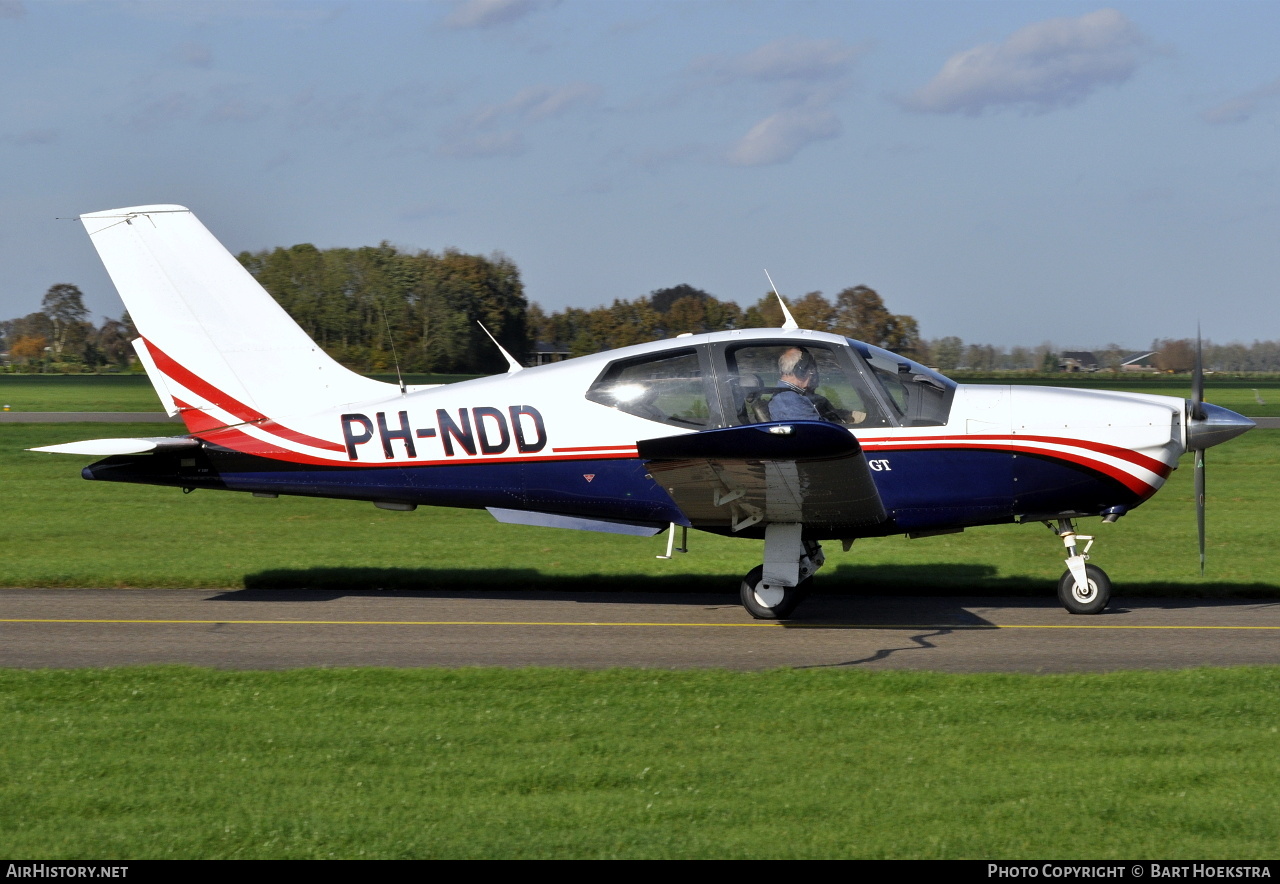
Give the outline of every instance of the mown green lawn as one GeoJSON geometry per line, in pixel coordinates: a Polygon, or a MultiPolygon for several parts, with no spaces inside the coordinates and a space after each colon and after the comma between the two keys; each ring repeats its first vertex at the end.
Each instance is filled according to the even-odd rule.
{"type": "MultiPolygon", "coordinates": [[[[0,406],[9,405],[9,410],[17,412],[81,411],[158,412],[164,409],[145,374],[126,373],[117,375],[40,375],[0,374],[0,406]]],[[[475,377],[471,375],[408,374],[404,376],[405,383],[410,385],[445,383],[475,377]]],[[[395,375],[375,375],[378,380],[395,383],[395,375]]]]}
{"type": "Polygon", "coordinates": [[[1275,859],[1280,841],[1280,668],[1039,676],[823,671],[338,670],[266,673],[151,667],[110,671],[0,671],[0,852],[21,858],[553,858],[800,857],[1050,859],[1275,859]]]}

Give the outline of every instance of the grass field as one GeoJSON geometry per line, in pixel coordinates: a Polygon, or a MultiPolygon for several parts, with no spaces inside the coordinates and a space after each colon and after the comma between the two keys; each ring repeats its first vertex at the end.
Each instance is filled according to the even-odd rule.
{"type": "MultiPolygon", "coordinates": [[[[13,411],[161,411],[162,407],[146,377],[140,374],[90,376],[56,376],[0,374],[0,405],[9,405],[13,411]]],[[[1190,379],[1184,376],[1113,375],[1102,373],[1086,375],[1058,375],[1047,378],[991,377],[961,378],[962,383],[1031,384],[1074,387],[1086,389],[1133,391],[1185,398],[1190,395],[1190,379]]],[[[1206,380],[1206,400],[1249,416],[1280,416],[1280,379],[1269,377],[1256,379],[1209,376],[1206,380]]],[[[407,384],[449,383],[475,376],[412,374],[404,377],[407,384]]],[[[377,379],[394,383],[395,375],[377,375],[377,379]]]]}
{"type": "Polygon", "coordinates": [[[0,671],[0,853],[38,858],[617,857],[680,857],[1275,859],[1280,828],[1280,668],[1046,676],[952,676],[933,673],[493,670],[224,672],[173,667],[86,671],[0,671]]]}
{"type": "MultiPolygon", "coordinates": [[[[144,374],[96,375],[36,375],[0,374],[0,406],[8,405],[12,411],[42,412],[77,411],[95,411],[152,412],[164,410],[150,382],[144,374]]],[[[430,384],[452,382],[476,376],[460,375],[406,374],[404,378],[406,384],[430,384]]],[[[395,375],[374,375],[379,380],[395,384],[395,375]]]]}
{"type": "MultiPolygon", "coordinates": [[[[412,513],[390,512],[359,502],[289,498],[267,500],[236,493],[201,491],[186,496],[178,489],[83,481],[78,470],[94,458],[26,452],[28,447],[107,435],[161,435],[173,432],[167,425],[17,424],[0,426],[0,474],[5,477],[4,543],[0,545],[0,586],[380,587],[519,587],[532,588],[735,592],[742,574],[759,561],[763,543],[691,533],[689,554],[667,563],[653,558],[665,541],[497,524],[485,511],[422,508],[412,513]]],[[[1273,542],[1280,525],[1276,498],[1280,464],[1280,430],[1255,430],[1208,453],[1208,570],[1199,577],[1190,458],[1153,499],[1111,526],[1085,519],[1081,524],[1098,537],[1093,560],[1111,574],[1117,595],[1273,596],[1280,593],[1280,553],[1273,542]]],[[[919,541],[898,537],[859,540],[848,555],[829,543],[828,564],[818,578],[820,591],[1050,595],[1063,568],[1060,542],[1041,525],[998,525],[919,541]]]]}
{"type": "MultiPolygon", "coordinates": [[[[305,670],[273,673],[156,667],[77,671],[0,671],[0,854],[43,858],[256,857],[769,857],[1274,859],[1280,849],[1280,667],[1050,676],[834,671],[305,670]]],[[[0,424],[0,473],[6,484],[0,586],[413,587],[684,591],[723,590],[731,602],[742,573],[759,560],[761,543],[692,534],[690,553],[670,563],[654,560],[662,541],[500,525],[483,512],[429,509],[395,514],[364,504],[94,483],[78,478],[86,458],[28,453],[25,447],[100,436],[172,434],[172,425],[0,424]]],[[[1280,596],[1276,493],[1280,430],[1256,430],[1209,452],[1209,572],[1198,577],[1189,460],[1153,500],[1113,525],[1083,522],[1101,537],[1094,556],[1116,582],[1116,595],[1280,596]]],[[[1052,595],[1062,567],[1060,543],[1040,525],[993,527],[918,541],[890,538],[859,541],[849,555],[833,545],[818,591],[1052,595]]]]}
{"type": "MultiPolygon", "coordinates": [[[[1189,376],[1094,373],[1090,374],[1065,374],[1036,378],[982,377],[957,377],[961,383],[1043,385],[1083,389],[1137,392],[1185,398],[1190,397],[1191,381],[1189,376]]],[[[1273,375],[1257,378],[1245,378],[1220,375],[1210,375],[1205,377],[1205,400],[1251,417],[1269,417],[1280,416],[1280,380],[1273,375]]]]}

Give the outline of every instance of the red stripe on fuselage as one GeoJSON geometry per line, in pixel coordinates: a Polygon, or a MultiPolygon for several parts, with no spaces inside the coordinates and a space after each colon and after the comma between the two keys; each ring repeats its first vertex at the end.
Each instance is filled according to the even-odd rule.
{"type": "MultiPolygon", "coordinates": [[[[943,436],[880,437],[858,440],[866,447],[880,449],[897,446],[922,447],[939,447],[937,443],[951,443],[965,448],[978,447],[968,443],[975,441],[1036,442],[1082,448],[1121,459],[1166,478],[1172,470],[1170,466],[1160,461],[1132,450],[1108,444],[1072,438],[1026,435],[975,434],[971,435],[943,436]],[[931,443],[927,445],[915,445],[915,443],[931,443]]],[[[991,446],[992,450],[1005,450],[1009,445],[991,446]]]]}
{"type": "MultiPolygon", "coordinates": [[[[905,452],[916,450],[981,450],[1001,452],[1019,452],[1043,457],[1053,460],[1063,460],[1083,466],[1114,479],[1136,493],[1146,496],[1154,492],[1155,486],[1119,468],[1082,455],[1013,444],[997,446],[981,445],[965,445],[956,439],[912,446],[896,446],[889,444],[866,444],[863,448],[880,452],[892,451],[905,452]]],[[[1162,477],[1167,477],[1167,469],[1162,477]]]]}
{"type": "Polygon", "coordinates": [[[341,460],[317,457],[281,448],[244,432],[241,427],[223,427],[199,434],[200,439],[234,451],[292,463],[342,467],[365,468],[466,465],[479,465],[495,463],[537,463],[547,461],[575,461],[630,459],[636,456],[604,453],[557,456],[553,455],[504,457],[490,456],[428,460],[414,460],[394,459],[381,462],[341,460]]]}

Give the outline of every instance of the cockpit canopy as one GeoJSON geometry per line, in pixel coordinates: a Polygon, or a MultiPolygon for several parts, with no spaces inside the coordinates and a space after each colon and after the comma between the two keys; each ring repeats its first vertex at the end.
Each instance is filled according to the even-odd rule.
{"type": "Polygon", "coordinates": [[[842,342],[831,336],[797,338],[781,336],[673,342],[671,347],[611,361],[586,393],[587,399],[653,421],[694,430],[781,420],[822,419],[855,429],[907,426],[938,426],[946,424],[956,385],[952,380],[904,356],[847,338],[842,342]],[[784,379],[783,366],[796,362],[799,349],[812,376],[805,387],[784,379]],[[811,406],[812,417],[801,417],[811,406]]]}

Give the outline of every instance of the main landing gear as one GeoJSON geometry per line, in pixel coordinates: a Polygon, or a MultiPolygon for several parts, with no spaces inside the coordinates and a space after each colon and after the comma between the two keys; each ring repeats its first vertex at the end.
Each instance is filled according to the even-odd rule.
{"type": "Polygon", "coordinates": [[[1058,599],[1066,610],[1073,614],[1086,615],[1102,613],[1109,602],[1111,594],[1111,581],[1102,568],[1086,563],[1095,537],[1077,534],[1071,519],[1058,519],[1056,528],[1048,522],[1044,523],[1061,538],[1068,553],[1066,561],[1068,569],[1058,581],[1058,599]],[[1083,550],[1077,550],[1077,541],[1086,541],[1083,550]]]}
{"type": "Polygon", "coordinates": [[[802,525],[798,523],[774,523],[766,527],[764,564],[751,570],[742,581],[740,595],[743,606],[755,619],[774,620],[787,619],[811,588],[813,575],[826,561],[819,543],[802,539],[802,525]]]}

